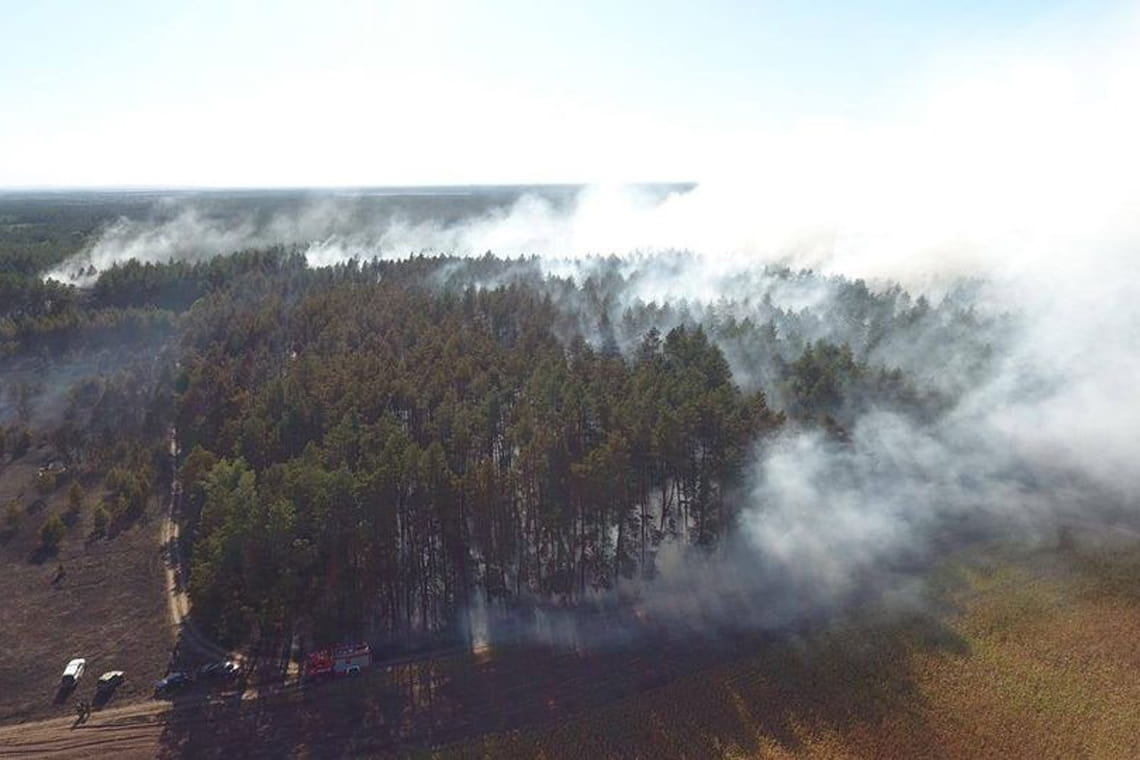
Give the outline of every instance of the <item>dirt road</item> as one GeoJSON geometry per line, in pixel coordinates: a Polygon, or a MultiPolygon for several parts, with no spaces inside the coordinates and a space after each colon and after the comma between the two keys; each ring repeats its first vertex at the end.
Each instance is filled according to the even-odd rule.
{"type": "Polygon", "coordinates": [[[185,580],[189,576],[184,561],[178,517],[178,510],[181,503],[181,483],[177,480],[179,447],[176,434],[171,431],[169,449],[174,477],[171,485],[167,508],[161,527],[161,539],[165,552],[165,573],[169,618],[183,655],[196,654],[209,659],[240,659],[239,655],[230,652],[208,640],[200,633],[190,618],[190,600],[185,580]]]}
{"type": "MultiPolygon", "coordinates": [[[[73,716],[0,727],[0,757],[71,758],[99,756],[130,757],[154,757],[158,751],[160,738],[173,710],[170,702],[146,701],[94,711],[84,723],[77,723],[73,716]]],[[[164,551],[163,567],[169,622],[178,645],[177,655],[182,658],[226,659],[238,657],[203,637],[190,621],[190,602],[185,583],[186,571],[183,561],[177,512],[180,502],[180,484],[174,480],[160,527],[160,541],[164,551]]],[[[170,453],[176,473],[178,449],[177,440],[172,433],[170,440],[170,453]]]]}
{"type": "Polygon", "coordinates": [[[0,758],[50,758],[54,759],[87,758],[102,756],[121,758],[152,758],[158,755],[164,720],[163,714],[169,712],[170,707],[167,703],[146,702],[95,712],[85,723],[77,725],[75,717],[55,719],[34,723],[0,727],[0,758]]]}

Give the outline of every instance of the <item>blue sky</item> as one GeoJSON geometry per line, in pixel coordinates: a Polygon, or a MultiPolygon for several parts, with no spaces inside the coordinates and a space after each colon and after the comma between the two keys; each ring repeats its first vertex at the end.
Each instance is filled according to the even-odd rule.
{"type": "Polygon", "coordinates": [[[201,186],[433,184],[509,182],[700,180],[758,141],[800,130],[803,124],[873,125],[907,117],[940,84],[959,76],[985,79],[988,62],[1030,57],[1069,56],[1112,26],[1120,4],[1037,2],[670,2],[196,2],[0,2],[0,186],[196,185],[201,186]]]}

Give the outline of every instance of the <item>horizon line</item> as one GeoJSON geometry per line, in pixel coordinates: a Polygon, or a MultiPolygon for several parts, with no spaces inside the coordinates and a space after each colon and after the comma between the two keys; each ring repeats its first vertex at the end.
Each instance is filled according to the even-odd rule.
{"type": "Polygon", "coordinates": [[[694,188],[700,183],[695,180],[648,180],[623,182],[536,182],[432,183],[319,185],[242,185],[148,184],[64,185],[0,185],[0,194],[20,193],[105,192],[214,192],[237,191],[279,191],[286,192],[309,191],[338,191],[345,192],[373,190],[429,190],[433,189],[514,188],[580,188],[611,185],[622,187],[679,187],[694,188]]]}

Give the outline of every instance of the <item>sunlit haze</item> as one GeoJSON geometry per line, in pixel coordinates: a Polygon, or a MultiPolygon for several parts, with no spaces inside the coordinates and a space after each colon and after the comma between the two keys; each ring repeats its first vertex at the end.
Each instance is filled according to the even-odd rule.
{"type": "MultiPolygon", "coordinates": [[[[1114,3],[1004,3],[708,3],[332,3],[6,2],[0,32],[0,145],[0,187],[157,186],[338,186],[473,183],[610,182],[780,178],[763,190],[789,209],[802,210],[805,195],[843,215],[858,215],[886,199],[930,206],[906,187],[933,188],[977,217],[1000,195],[1032,193],[1018,201],[1037,210],[1053,178],[1100,185],[1135,181],[1135,151],[1122,155],[1138,128],[1136,15],[1114,3]],[[981,188],[975,177],[984,166],[992,176],[981,188]]],[[[898,208],[920,224],[920,211],[898,208]]]]}

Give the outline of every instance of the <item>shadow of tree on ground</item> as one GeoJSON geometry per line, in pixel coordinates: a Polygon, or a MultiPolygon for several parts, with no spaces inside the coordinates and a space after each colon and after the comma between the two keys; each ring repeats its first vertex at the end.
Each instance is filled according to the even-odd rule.
{"type": "MultiPolygon", "coordinates": [[[[803,726],[848,733],[882,725],[901,713],[910,717],[915,752],[931,751],[932,741],[921,729],[921,699],[901,644],[963,657],[969,654],[966,642],[931,617],[917,616],[884,624],[857,623],[815,634],[745,635],[715,640],[645,639],[635,647],[588,653],[515,646],[492,655],[465,653],[377,667],[360,678],[281,688],[266,687],[257,699],[180,697],[162,735],[162,757],[284,756],[300,749],[314,758],[425,749],[528,727],[549,726],[602,709],[620,724],[627,741],[606,746],[606,753],[672,756],[682,747],[686,756],[719,756],[727,745],[757,751],[758,733],[788,750],[798,749],[803,726]],[[663,708],[652,729],[633,707],[671,690],[658,688],[684,678],[712,680],[698,703],[663,708]]],[[[582,757],[579,740],[568,736],[565,757],[582,757]]]]}

